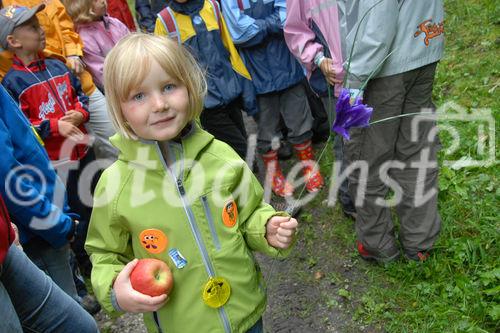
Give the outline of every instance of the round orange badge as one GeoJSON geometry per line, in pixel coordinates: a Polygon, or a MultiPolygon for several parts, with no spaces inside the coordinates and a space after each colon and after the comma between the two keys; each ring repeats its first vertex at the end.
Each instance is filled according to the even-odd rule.
{"type": "Polygon", "coordinates": [[[232,227],[236,225],[237,220],[238,216],[238,212],[236,204],[234,200],[231,200],[224,205],[222,213],[222,218],[224,225],[228,227],[232,227]]]}
{"type": "Polygon", "coordinates": [[[157,229],[146,229],[141,232],[139,236],[142,247],[147,251],[154,254],[158,254],[164,251],[168,244],[168,239],[166,235],[161,231],[157,229]]]}

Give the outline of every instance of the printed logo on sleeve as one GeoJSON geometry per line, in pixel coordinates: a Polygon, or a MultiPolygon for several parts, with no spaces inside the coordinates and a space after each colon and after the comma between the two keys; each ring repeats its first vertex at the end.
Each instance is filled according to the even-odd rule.
{"type": "Polygon", "coordinates": [[[419,24],[417,27],[418,30],[413,34],[415,38],[422,34],[422,33],[425,34],[424,41],[425,45],[429,47],[430,40],[439,36],[444,33],[444,22],[442,21],[438,23],[433,23],[432,19],[428,19],[419,24]]]}

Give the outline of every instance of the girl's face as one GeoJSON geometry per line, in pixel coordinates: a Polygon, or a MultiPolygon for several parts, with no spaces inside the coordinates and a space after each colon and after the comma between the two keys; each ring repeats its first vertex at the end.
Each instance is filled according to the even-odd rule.
{"type": "Polygon", "coordinates": [[[133,131],[139,138],[160,141],[170,140],[178,136],[181,131],[188,123],[189,98],[187,88],[182,84],[170,77],[154,59],[149,72],[145,78],[141,81],[140,85],[131,91],[125,102],[121,102],[121,107],[124,118],[133,131]]]}
{"type": "Polygon", "coordinates": [[[105,0],[92,0],[92,12],[98,17],[102,17],[106,14],[107,6],[107,1],[105,0]]]}

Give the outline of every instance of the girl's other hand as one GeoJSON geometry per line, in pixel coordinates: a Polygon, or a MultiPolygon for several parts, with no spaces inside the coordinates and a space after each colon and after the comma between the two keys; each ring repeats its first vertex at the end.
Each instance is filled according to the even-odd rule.
{"type": "Polygon", "coordinates": [[[135,267],[139,259],[135,259],[128,263],[118,275],[114,283],[113,287],[119,307],[125,311],[136,313],[151,312],[156,311],[164,305],[169,297],[165,294],[153,297],[140,293],[132,288],[130,281],[130,274],[135,267]]]}
{"type": "Polygon", "coordinates": [[[298,223],[296,219],[290,217],[278,216],[274,216],[269,219],[266,225],[266,238],[270,246],[280,249],[284,249],[288,248],[291,244],[298,225],[298,223]]]}

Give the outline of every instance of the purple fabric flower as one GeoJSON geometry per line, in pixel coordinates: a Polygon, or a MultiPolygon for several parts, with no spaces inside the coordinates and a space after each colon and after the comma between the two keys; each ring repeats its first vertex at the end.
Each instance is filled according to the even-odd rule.
{"type": "Polygon", "coordinates": [[[369,126],[369,121],[372,114],[373,108],[369,107],[361,102],[361,98],[357,97],[352,106],[350,102],[350,92],[346,89],[342,89],[340,96],[338,98],[336,105],[336,117],[331,130],[341,135],[348,140],[350,140],[349,131],[351,127],[365,127],[369,126]]]}

